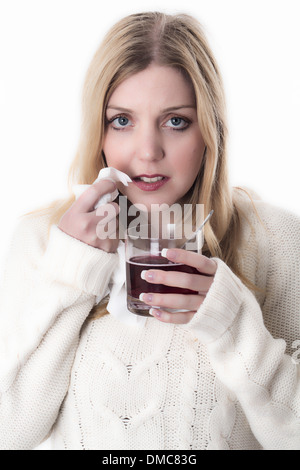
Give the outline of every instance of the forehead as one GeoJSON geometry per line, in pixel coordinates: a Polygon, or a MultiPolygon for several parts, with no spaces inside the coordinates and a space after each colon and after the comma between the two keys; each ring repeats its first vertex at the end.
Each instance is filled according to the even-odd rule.
{"type": "Polygon", "coordinates": [[[177,68],[155,65],[150,65],[148,68],[131,76],[123,81],[112,94],[108,102],[108,106],[121,106],[131,108],[135,106],[137,107],[147,104],[158,105],[162,108],[179,105],[195,105],[195,100],[193,88],[191,83],[177,68]]]}

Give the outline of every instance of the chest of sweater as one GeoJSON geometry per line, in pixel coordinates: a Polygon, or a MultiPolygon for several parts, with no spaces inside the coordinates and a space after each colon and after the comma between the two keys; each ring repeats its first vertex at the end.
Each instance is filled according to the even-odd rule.
{"type": "Polygon", "coordinates": [[[87,324],[82,334],[73,368],[69,393],[62,408],[63,421],[72,425],[66,433],[73,442],[65,445],[69,447],[92,449],[177,449],[204,448],[208,446],[210,414],[216,403],[215,377],[208,360],[205,350],[192,335],[181,327],[162,324],[154,319],[148,319],[145,327],[128,326],[118,322],[108,315],[103,318],[87,324]]]}

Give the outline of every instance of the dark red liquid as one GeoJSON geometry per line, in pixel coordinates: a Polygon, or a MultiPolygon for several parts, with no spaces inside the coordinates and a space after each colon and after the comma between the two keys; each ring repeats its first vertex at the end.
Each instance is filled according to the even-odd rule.
{"type": "Polygon", "coordinates": [[[191,294],[197,294],[197,292],[192,290],[158,284],[149,283],[141,278],[141,273],[143,270],[156,269],[167,271],[173,271],[196,274],[200,272],[195,268],[182,264],[178,264],[172,263],[162,256],[147,255],[149,256],[138,256],[131,258],[129,262],[126,263],[126,267],[127,289],[129,295],[138,300],[140,294],[149,292],[158,293],[168,293],[191,294]]]}

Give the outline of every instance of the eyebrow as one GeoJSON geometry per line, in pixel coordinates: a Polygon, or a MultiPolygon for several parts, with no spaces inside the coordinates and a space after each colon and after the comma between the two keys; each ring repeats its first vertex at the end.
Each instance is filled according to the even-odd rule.
{"type": "MultiPolygon", "coordinates": [[[[179,109],[190,108],[196,109],[196,106],[194,105],[188,104],[190,105],[184,105],[174,106],[161,110],[162,113],[164,113],[179,110],[179,109]]],[[[131,110],[127,108],[111,105],[106,107],[108,108],[106,109],[111,109],[123,112],[129,113],[133,113],[133,110],[131,110]]]]}

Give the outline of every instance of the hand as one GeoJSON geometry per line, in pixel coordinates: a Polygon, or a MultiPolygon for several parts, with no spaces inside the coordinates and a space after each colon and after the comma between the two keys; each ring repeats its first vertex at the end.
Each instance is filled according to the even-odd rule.
{"type": "Polygon", "coordinates": [[[102,180],[93,185],[85,191],[62,217],[58,225],[61,230],[71,236],[89,245],[103,250],[107,252],[116,252],[119,242],[117,230],[118,222],[116,218],[119,212],[119,205],[113,202],[104,205],[95,210],[94,207],[100,198],[105,194],[113,192],[116,188],[116,184],[109,180],[102,180]]]}
{"type": "Polygon", "coordinates": [[[184,324],[190,321],[203,302],[213,282],[217,267],[216,262],[202,255],[181,249],[167,249],[166,258],[173,262],[186,264],[199,270],[199,274],[191,274],[179,272],[165,271],[157,269],[151,269],[146,271],[143,278],[149,283],[188,288],[197,292],[197,295],[169,294],[165,294],[149,293],[141,295],[141,300],[147,304],[153,306],[160,306],[160,308],[152,308],[150,312],[154,317],[163,322],[169,323],[184,324]],[[184,309],[188,311],[185,312],[167,312],[162,308],[184,309]]]}

